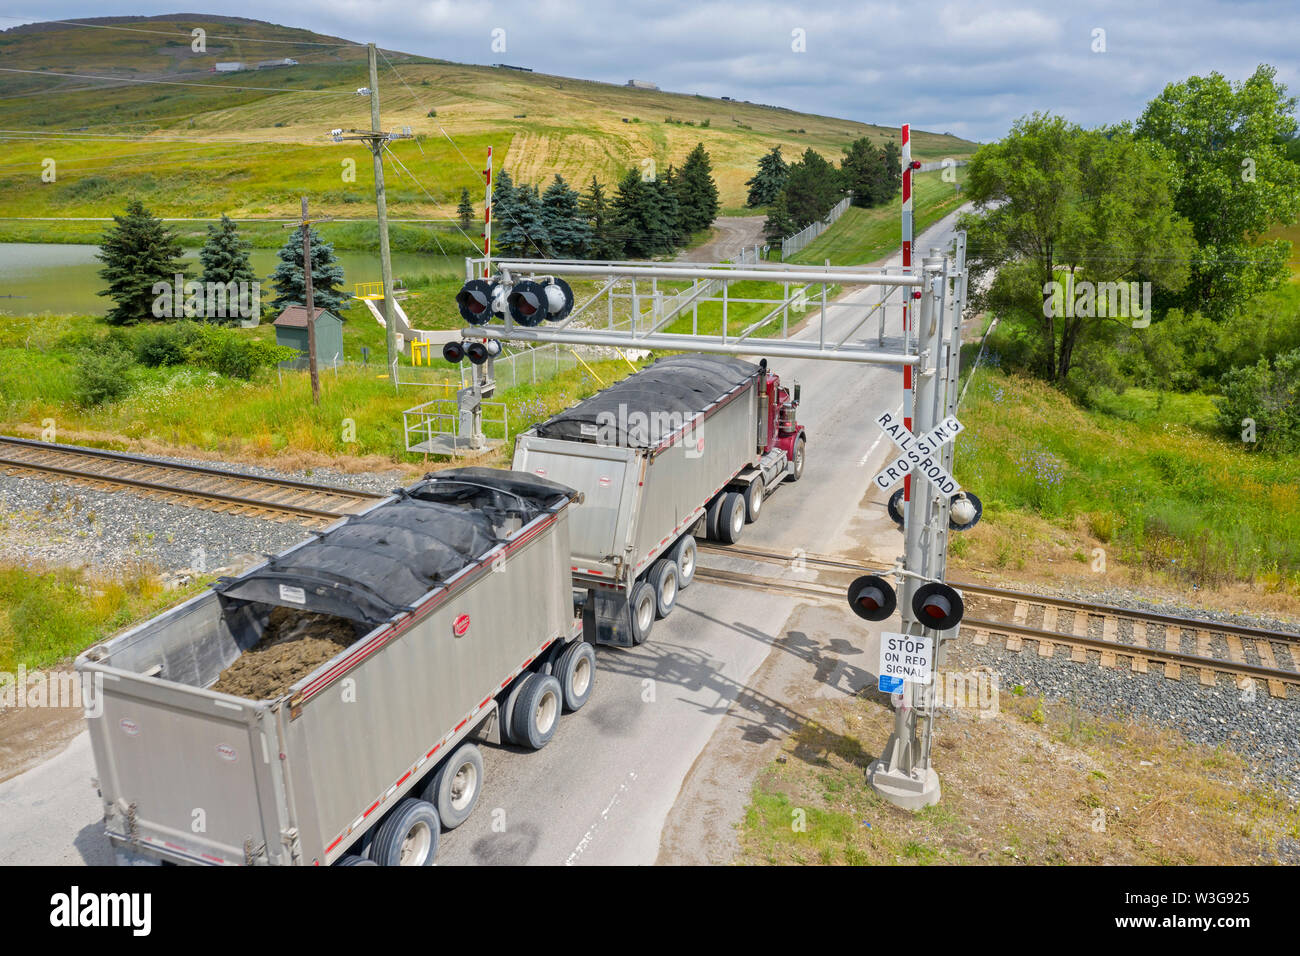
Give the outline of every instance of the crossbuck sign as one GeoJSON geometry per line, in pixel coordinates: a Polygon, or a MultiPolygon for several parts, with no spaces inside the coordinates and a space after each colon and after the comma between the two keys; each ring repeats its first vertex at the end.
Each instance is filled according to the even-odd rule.
{"type": "Polygon", "coordinates": [[[941,446],[954,438],[964,427],[955,417],[949,416],[920,438],[913,435],[901,421],[886,411],[875,420],[884,432],[903,453],[872,480],[881,491],[886,491],[914,469],[926,477],[940,494],[950,497],[962,487],[941,464],[936,453],[941,446]]]}

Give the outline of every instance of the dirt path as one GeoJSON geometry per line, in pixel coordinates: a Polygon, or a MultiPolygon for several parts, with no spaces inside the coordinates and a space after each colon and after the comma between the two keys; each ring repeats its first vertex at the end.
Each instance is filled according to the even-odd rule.
{"type": "Polygon", "coordinates": [[[747,216],[743,217],[718,217],[713,223],[714,237],[702,245],[684,252],[679,256],[679,260],[694,262],[718,262],[736,258],[742,249],[763,243],[763,226],[766,219],[762,216],[747,216]]]}

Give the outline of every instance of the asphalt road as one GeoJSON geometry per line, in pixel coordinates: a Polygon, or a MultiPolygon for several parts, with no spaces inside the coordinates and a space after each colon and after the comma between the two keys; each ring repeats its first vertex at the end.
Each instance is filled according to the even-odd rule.
{"type": "MultiPolygon", "coordinates": [[[[632,650],[601,649],[594,698],[581,712],[564,717],[552,742],[540,752],[485,746],[485,785],[478,811],[460,829],[444,835],[439,864],[652,864],[659,853],[661,833],[687,776],[732,703],[747,687],[796,607],[792,598],[698,582],[682,593],[673,615],[657,623],[649,642],[632,650]]],[[[880,411],[900,407],[901,370],[839,362],[783,360],[771,363],[784,380],[802,383],[800,418],[810,433],[804,480],[782,487],[766,502],[762,519],[747,528],[742,543],[790,550],[890,557],[899,538],[872,498],[871,479],[886,456],[871,418],[880,411]]],[[[56,757],[0,785],[0,864],[104,864],[112,861],[100,828],[100,804],[89,782],[95,770],[84,732],[56,757]]],[[[861,289],[843,299],[857,307],[832,309],[827,335],[846,331],[879,294],[861,289]]],[[[932,246],[947,247],[954,217],[949,216],[917,240],[918,257],[932,246]]],[[[898,348],[900,332],[897,307],[890,307],[885,347],[898,348]]],[[[815,317],[799,335],[814,339],[819,334],[815,317]]],[[[874,342],[875,316],[867,324],[874,342]]]]}

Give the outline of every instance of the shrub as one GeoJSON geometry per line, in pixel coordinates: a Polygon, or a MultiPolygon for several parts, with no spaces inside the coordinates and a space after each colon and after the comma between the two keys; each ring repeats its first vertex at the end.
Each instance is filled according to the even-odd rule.
{"type": "Polygon", "coordinates": [[[179,322],[165,325],[142,327],[135,335],[132,344],[132,351],[137,362],[148,367],[158,367],[179,365],[186,360],[187,349],[194,343],[197,333],[194,323],[179,322]]]}
{"type": "Polygon", "coordinates": [[[1300,449],[1300,348],[1277,357],[1271,362],[1263,357],[1254,365],[1234,369],[1223,376],[1223,396],[1218,402],[1220,425],[1232,438],[1241,439],[1245,420],[1249,419],[1254,422],[1258,447],[1270,451],[1284,451],[1300,449]]]}
{"type": "Polygon", "coordinates": [[[97,406],[122,398],[130,389],[129,374],[133,364],[129,354],[115,348],[105,348],[98,350],[84,350],[78,353],[77,369],[74,387],[74,398],[78,405],[88,408],[97,406]]]}
{"type": "Polygon", "coordinates": [[[251,338],[234,329],[207,325],[196,326],[194,337],[187,349],[187,357],[192,363],[231,378],[251,380],[259,369],[272,366],[295,357],[300,353],[295,349],[251,338]]]}

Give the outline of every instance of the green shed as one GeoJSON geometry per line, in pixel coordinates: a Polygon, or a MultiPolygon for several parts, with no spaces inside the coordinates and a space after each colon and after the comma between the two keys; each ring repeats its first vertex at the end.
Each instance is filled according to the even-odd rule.
{"type": "MultiPolygon", "coordinates": [[[[295,348],[302,354],[297,358],[281,363],[281,369],[304,369],[308,367],[308,346],[307,309],[302,305],[289,305],[274,321],[277,344],[295,348]]],[[[315,309],[315,329],[318,367],[329,367],[341,362],[343,358],[342,321],[337,317],[323,308],[315,309]]]]}

